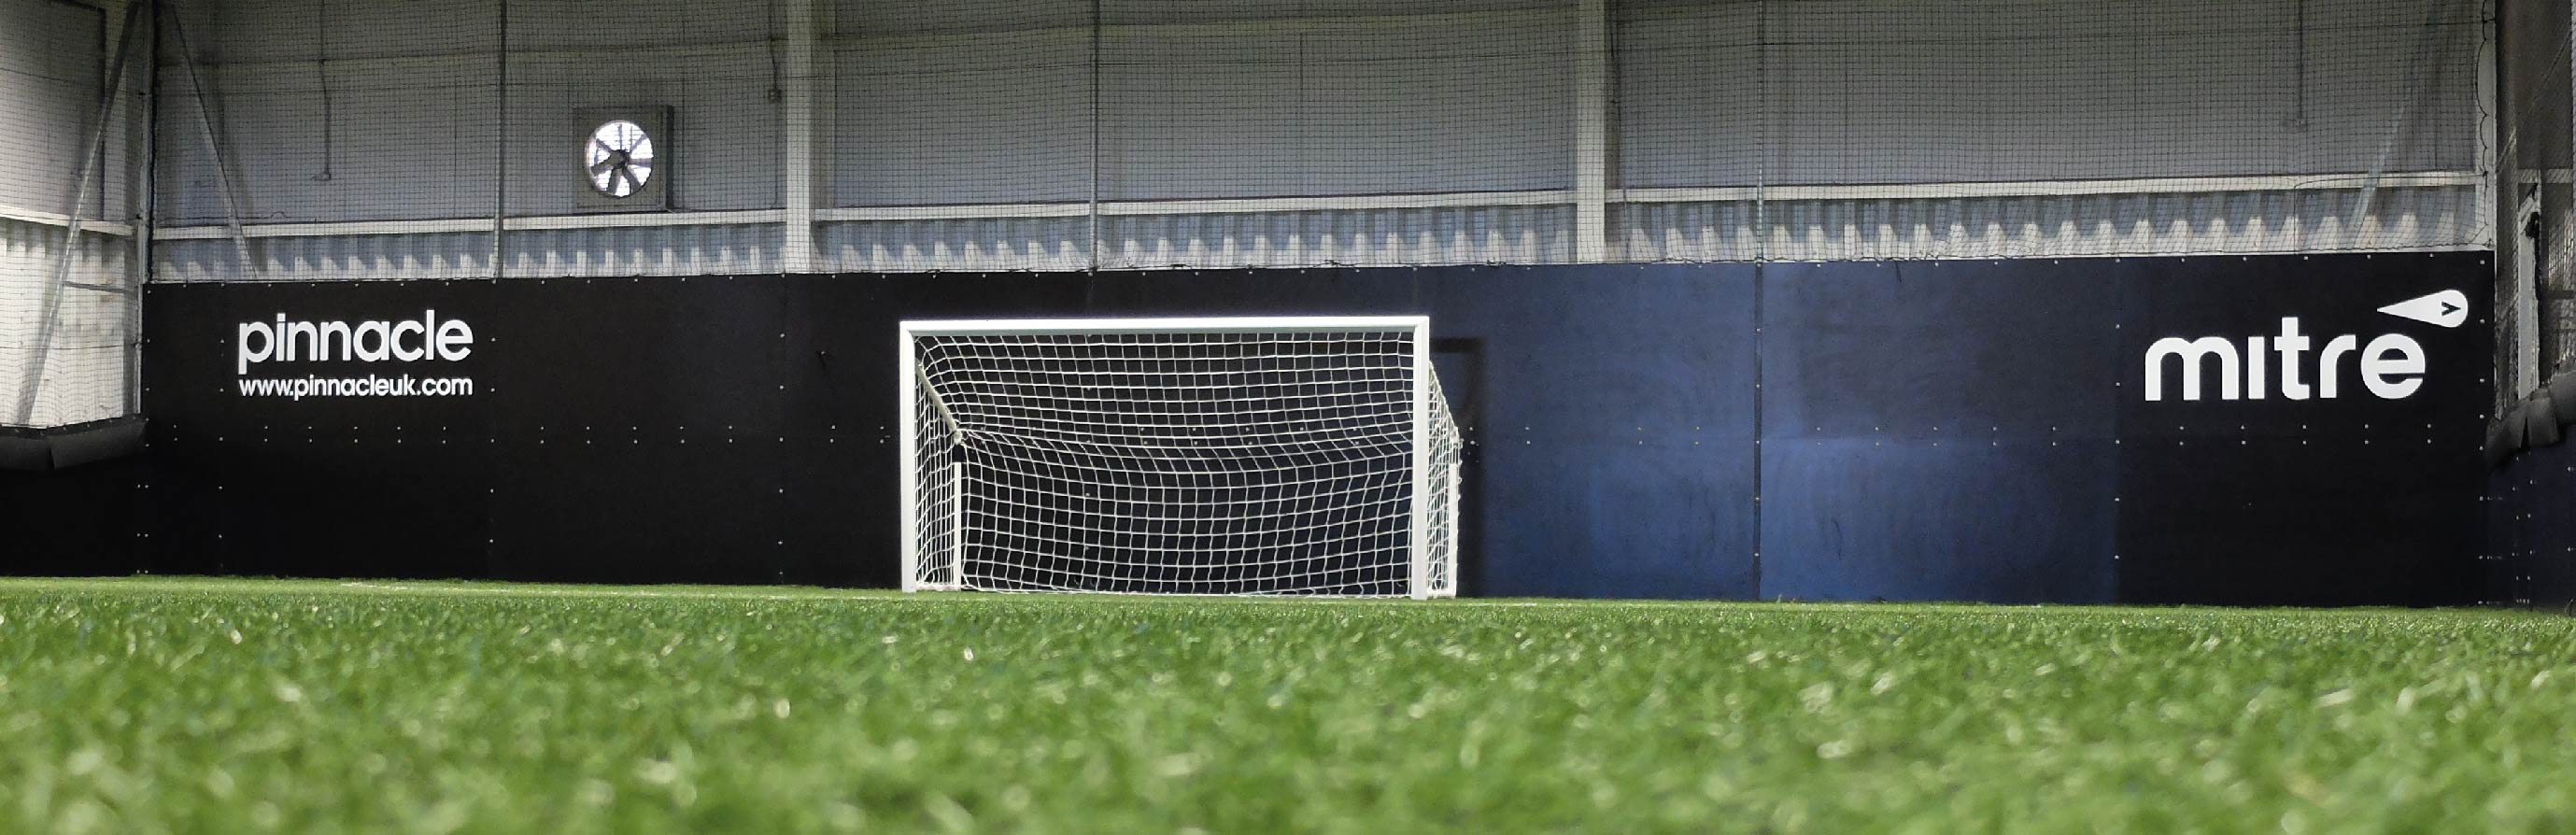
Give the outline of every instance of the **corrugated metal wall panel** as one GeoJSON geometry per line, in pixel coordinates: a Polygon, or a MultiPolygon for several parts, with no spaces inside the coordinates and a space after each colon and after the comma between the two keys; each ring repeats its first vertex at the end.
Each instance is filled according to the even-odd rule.
{"type": "MultiPolygon", "coordinates": [[[[1100,218],[1100,268],[1131,269],[1567,262],[1572,258],[1572,209],[1567,206],[1478,207],[1161,215],[1113,215],[1100,218]]],[[[1069,270],[1093,267],[1090,218],[1061,217],[900,221],[863,221],[826,224],[822,235],[827,270],[848,271],[1005,270],[1069,270]]]]}
{"type": "MultiPolygon", "coordinates": [[[[130,372],[127,353],[132,341],[127,294],[76,287],[62,288],[48,357],[28,426],[53,426],[119,417],[127,413],[130,372]]],[[[0,424],[17,424],[16,412],[29,363],[36,354],[45,287],[53,281],[64,242],[62,227],[0,219],[0,424]]],[[[84,234],[69,275],[72,282],[97,286],[127,288],[127,257],[131,241],[119,236],[84,234]]]]}
{"type": "Polygon", "coordinates": [[[858,221],[823,224],[818,234],[825,270],[855,272],[1077,270],[1091,266],[1091,219],[1080,217],[1050,217],[896,221],[858,221]]]}
{"type": "MultiPolygon", "coordinates": [[[[229,239],[164,241],[156,247],[157,281],[261,280],[266,281],[448,279],[492,277],[490,233],[429,233],[275,237],[248,240],[254,269],[241,270],[235,244],[229,239]]],[[[504,259],[507,277],[607,277],[777,272],[784,232],[777,224],[731,224],[727,225],[590,228],[509,231],[504,259]]]]}
{"type": "Polygon", "coordinates": [[[1103,267],[1123,269],[1197,267],[1563,263],[1573,259],[1573,209],[1559,205],[1211,214],[1114,216],[1103,219],[1103,267]]]}
{"type": "Polygon", "coordinates": [[[733,225],[598,228],[555,230],[510,231],[505,238],[505,274],[510,277],[599,277],[777,273],[784,232],[777,224],[737,224],[733,225]]]}
{"type": "MultiPolygon", "coordinates": [[[[2484,247],[2485,221],[2474,186],[2406,186],[2375,191],[2335,190],[1926,199],[1799,200],[1613,204],[1611,258],[1617,261],[1795,261],[2426,250],[2484,247]]],[[[1091,218],[1080,217],[984,218],[828,222],[818,232],[825,271],[1055,270],[1116,269],[1555,263],[1573,261],[1573,209],[1564,205],[1507,206],[1102,216],[1101,246],[1093,253],[1091,218]]],[[[157,247],[158,280],[350,280],[490,277],[488,232],[261,238],[248,242],[257,269],[239,270],[230,240],[166,241],[157,247]]],[[[510,277],[595,277],[779,272],[784,230],[775,223],[518,231],[509,233],[506,272],[510,277]]]]}
{"type": "Polygon", "coordinates": [[[155,281],[278,281],[448,279],[492,276],[490,233],[436,233],[259,238],[247,242],[252,264],[245,269],[231,239],[159,241],[154,247],[155,281]]]}
{"type": "Polygon", "coordinates": [[[2483,248],[2484,214],[2474,186],[2388,188],[2369,195],[2353,190],[1874,200],[1671,203],[1615,205],[1612,212],[1614,259],[1626,261],[1791,261],[2325,252],[2483,248]]]}

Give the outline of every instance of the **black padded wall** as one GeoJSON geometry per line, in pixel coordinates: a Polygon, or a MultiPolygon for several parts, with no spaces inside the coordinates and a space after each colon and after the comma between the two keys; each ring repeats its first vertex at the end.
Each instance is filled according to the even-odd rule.
{"type": "MultiPolygon", "coordinates": [[[[146,406],[154,435],[131,517],[151,544],[94,569],[649,582],[778,582],[891,585],[895,579],[894,325],[903,318],[1117,315],[1430,314],[1438,364],[1470,439],[1465,574],[1475,595],[2374,604],[2467,603],[2479,583],[2488,331],[2378,313],[2386,304],[2483,286],[2486,255],[2464,253],[2272,258],[1366,269],[1070,274],[765,276],[479,282],[157,285],[146,296],[146,406]],[[470,375],[471,397],[244,397],[237,340],[244,322],[420,319],[427,310],[473,323],[472,356],[453,362],[257,363],[247,376],[470,375]],[[2268,342],[2264,399],[2222,399],[2215,357],[2200,400],[2144,400],[2145,357],[2160,338],[2224,337],[2252,390],[2250,336],[2276,337],[2286,316],[2321,348],[2334,336],[2404,335],[2425,365],[2405,398],[2379,398],[2359,383],[2358,351],[2341,354],[2339,397],[2289,400],[2268,342]]],[[[2181,359],[2171,359],[2164,388],[2178,396],[2181,359]]],[[[2300,355],[2312,384],[2320,351],[2300,355]]]]}

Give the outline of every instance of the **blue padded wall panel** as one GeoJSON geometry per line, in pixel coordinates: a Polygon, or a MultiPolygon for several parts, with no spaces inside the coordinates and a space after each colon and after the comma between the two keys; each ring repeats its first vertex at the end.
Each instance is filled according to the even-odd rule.
{"type": "Polygon", "coordinates": [[[2117,284],[2107,276],[2109,261],[2066,261],[1845,263],[1768,265],[1763,277],[1764,438],[1776,440],[1824,437],[1956,439],[2027,438],[2109,438],[2116,430],[2117,374],[2122,365],[2117,284]]]}
{"type": "Polygon", "coordinates": [[[1478,480],[1485,506],[1468,510],[1482,523],[1485,594],[1670,597],[1751,597],[1755,592],[1755,355],[1753,267],[1606,266],[1517,271],[1499,282],[1470,271],[1444,273],[1434,297],[1434,334],[1478,340],[1486,371],[1476,385],[1470,476],[1478,480]]]}
{"type": "Polygon", "coordinates": [[[1429,314],[1443,380],[1469,443],[1468,516],[1478,527],[1467,535],[1464,569],[1470,593],[1568,596],[1749,597],[1754,593],[1754,267],[1628,266],[1580,267],[1458,267],[1368,270],[1281,270],[1247,283],[1234,273],[1161,272],[1104,274],[1092,283],[1083,309],[1091,316],[1429,314]]]}
{"type": "Polygon", "coordinates": [[[2116,452],[2110,441],[1944,441],[1837,439],[1806,441],[1769,441],[1764,444],[1762,597],[1822,600],[1973,600],[2003,603],[2097,603],[2117,600],[2114,556],[2116,452]]]}
{"type": "Polygon", "coordinates": [[[1756,534],[1750,491],[1752,455],[1741,447],[1673,446],[1667,441],[1625,445],[1503,440],[1486,441],[1480,460],[1488,472],[1509,474],[1484,479],[1485,508],[1478,514],[1484,527],[1483,594],[1502,596],[1643,597],[1661,598],[1752,597],[1755,590],[1752,555],[1756,534]]]}

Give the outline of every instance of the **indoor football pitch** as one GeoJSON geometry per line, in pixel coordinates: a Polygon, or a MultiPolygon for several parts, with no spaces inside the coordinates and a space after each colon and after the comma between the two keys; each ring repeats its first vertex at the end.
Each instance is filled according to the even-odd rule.
{"type": "Polygon", "coordinates": [[[601,587],[136,579],[0,582],[0,833],[269,832],[1352,832],[2576,832],[2576,618],[2496,611],[2279,611],[1891,605],[1187,599],[877,593],[794,588],[601,587]]]}

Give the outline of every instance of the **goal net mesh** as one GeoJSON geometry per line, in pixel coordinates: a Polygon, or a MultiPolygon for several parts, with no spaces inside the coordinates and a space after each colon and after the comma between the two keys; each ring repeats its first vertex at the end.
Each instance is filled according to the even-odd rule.
{"type": "Polygon", "coordinates": [[[1453,593],[1459,435],[1433,373],[1416,370],[1415,329],[1394,327],[1339,330],[956,334],[916,329],[912,341],[914,494],[911,498],[914,588],[1188,594],[1443,595],[1453,593]],[[1422,430],[1416,430],[1416,373],[1431,390],[1422,430]],[[1423,491],[1415,493],[1416,448],[1425,452],[1423,491]],[[1416,545],[1423,550],[1422,587],[1413,586],[1416,545]]]}

